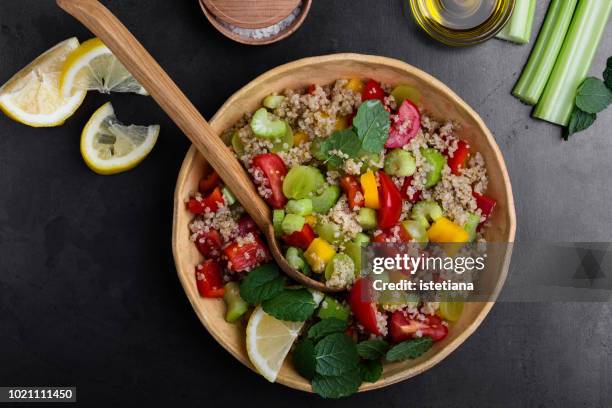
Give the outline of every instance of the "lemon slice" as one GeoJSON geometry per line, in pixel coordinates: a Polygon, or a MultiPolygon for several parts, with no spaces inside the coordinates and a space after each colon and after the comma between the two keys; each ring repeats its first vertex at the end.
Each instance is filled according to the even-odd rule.
{"type": "Polygon", "coordinates": [[[160,127],[156,125],[146,126],[124,125],[117,120],[112,106],[110,102],[100,107],[92,116],[83,130],[81,138],[81,154],[87,165],[97,173],[106,175],[119,173],[130,169],[136,166],[150,153],[158,138],[160,127]]]}
{"type": "Polygon", "coordinates": [[[59,84],[61,69],[68,55],[79,47],[79,41],[75,38],[71,38],[58,44],[41,55],[15,75],[0,88],[0,109],[13,120],[34,127],[50,127],[62,125],[80,106],[86,94],[85,92],[77,92],[67,98],[62,97],[59,91],[59,84]]]}
{"type": "Polygon", "coordinates": [[[118,92],[148,95],[147,91],[143,88],[103,43],[99,38],[93,38],[81,44],[67,59],[63,67],[60,82],[60,88],[63,95],[68,96],[83,90],[95,90],[103,93],[118,92]]]}
{"type": "MultiPolygon", "coordinates": [[[[254,311],[248,321],[246,332],[246,339],[247,353],[252,363],[260,374],[271,382],[275,382],[277,376],[282,366],[284,360],[290,350],[292,345],[297,338],[305,322],[296,322],[282,321],[265,313],[262,307],[258,306],[254,311]]],[[[311,290],[316,305],[318,306],[323,298],[323,293],[311,290]]]]}

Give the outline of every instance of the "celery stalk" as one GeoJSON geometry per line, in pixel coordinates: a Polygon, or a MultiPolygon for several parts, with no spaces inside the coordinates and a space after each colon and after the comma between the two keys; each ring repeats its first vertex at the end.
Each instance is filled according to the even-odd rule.
{"type": "Polygon", "coordinates": [[[513,95],[522,101],[531,105],[535,105],[538,101],[543,92],[565,38],[568,29],[578,0],[552,0],[544,22],[528,61],[513,91],[513,95]]]}
{"type": "Polygon", "coordinates": [[[513,12],[509,20],[502,30],[496,35],[497,38],[521,44],[524,44],[529,42],[531,35],[535,12],[536,0],[516,0],[513,12]]]}
{"type": "Polygon", "coordinates": [[[577,88],[584,80],[590,68],[598,46],[605,30],[609,15],[612,10],[612,0],[580,0],[578,4],[563,45],[543,94],[534,111],[533,116],[540,119],[564,126],[568,124],[574,105],[577,88]]]}

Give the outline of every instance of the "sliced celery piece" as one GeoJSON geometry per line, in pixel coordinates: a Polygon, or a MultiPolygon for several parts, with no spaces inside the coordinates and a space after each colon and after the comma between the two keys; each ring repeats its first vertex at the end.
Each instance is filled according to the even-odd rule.
{"type": "Polygon", "coordinates": [[[286,214],[281,224],[281,228],[283,233],[289,235],[295,232],[301,231],[305,223],[304,217],[294,214],[286,214]]]}
{"type": "Polygon", "coordinates": [[[225,186],[222,189],[222,193],[225,203],[229,206],[234,205],[232,204],[236,203],[236,199],[233,193],[225,186]]]}
{"type": "Polygon", "coordinates": [[[264,108],[260,108],[254,113],[250,123],[251,129],[256,136],[270,139],[279,138],[286,134],[287,129],[287,125],[285,121],[278,119],[273,119],[272,115],[264,108]]]}
{"type": "Polygon", "coordinates": [[[555,62],[560,51],[572,18],[578,0],[552,0],[547,13],[546,17],[528,61],[513,91],[513,95],[525,103],[534,105],[538,102],[540,98],[555,64],[555,62]]]}
{"type": "Polygon", "coordinates": [[[413,175],[416,170],[416,161],[413,155],[409,152],[402,149],[394,149],[386,155],[384,163],[384,169],[386,173],[392,176],[397,176],[404,177],[413,175]]]}
{"type": "Polygon", "coordinates": [[[564,126],[568,124],[574,105],[577,87],[584,81],[590,68],[597,49],[605,30],[609,15],[612,10],[612,0],[581,0],[578,4],[561,50],[544,91],[533,113],[534,117],[564,126]]]}
{"type": "Polygon", "coordinates": [[[365,208],[360,208],[359,213],[357,216],[357,220],[361,226],[363,228],[367,230],[375,229],[377,226],[377,217],[376,210],[370,208],[364,207],[365,208]]]}
{"type": "Polygon", "coordinates": [[[294,200],[289,200],[285,208],[286,212],[291,214],[295,214],[299,215],[304,216],[311,214],[313,209],[312,199],[304,198],[306,199],[294,200]]]}
{"type": "Polygon", "coordinates": [[[447,158],[437,150],[433,148],[421,148],[421,153],[423,156],[432,167],[432,169],[427,173],[426,178],[426,182],[425,187],[430,188],[436,185],[440,181],[443,168],[447,163],[447,158]]]}
{"type": "Polygon", "coordinates": [[[281,105],[285,98],[285,96],[272,94],[264,98],[262,105],[267,108],[272,110],[277,108],[281,105]]]}
{"type": "Polygon", "coordinates": [[[477,235],[477,229],[480,223],[480,216],[474,213],[470,213],[466,222],[463,228],[468,232],[469,236],[469,242],[473,242],[475,239],[477,235]]]}
{"type": "Polygon", "coordinates": [[[312,198],[313,212],[322,214],[326,214],[336,203],[340,196],[340,189],[337,185],[328,186],[321,194],[312,198]]]}
{"type": "Polygon", "coordinates": [[[335,244],[339,243],[344,237],[338,225],[332,222],[325,223],[318,223],[315,227],[315,232],[322,238],[326,241],[330,243],[335,244]]]}
{"type": "MultiPolygon", "coordinates": [[[[430,220],[434,222],[443,216],[443,211],[439,204],[434,201],[428,200],[424,201],[421,201],[415,204],[412,209],[411,216],[412,219],[417,222],[425,229],[429,228],[430,224],[430,220]]],[[[416,239],[416,237],[412,237],[416,239]]]]}
{"type": "Polygon", "coordinates": [[[273,227],[276,235],[278,236],[282,235],[282,223],[285,217],[285,211],[281,209],[275,209],[272,216],[273,218],[273,227]]]}
{"type": "Polygon", "coordinates": [[[520,44],[525,44],[529,42],[532,30],[535,12],[536,0],[516,0],[513,12],[509,20],[502,30],[495,37],[505,40],[514,42],[520,44]]]}
{"type": "Polygon", "coordinates": [[[286,252],[285,257],[288,263],[295,269],[299,270],[306,275],[310,275],[311,271],[309,265],[305,260],[303,256],[303,252],[301,249],[294,247],[289,247],[286,252]]]}

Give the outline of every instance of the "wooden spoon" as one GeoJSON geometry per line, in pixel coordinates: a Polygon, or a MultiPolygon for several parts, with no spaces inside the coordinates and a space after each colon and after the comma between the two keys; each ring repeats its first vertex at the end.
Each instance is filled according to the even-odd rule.
{"type": "Polygon", "coordinates": [[[329,292],[340,290],[329,288],[322,283],[308,277],[291,267],[283,256],[275,236],[271,220],[271,210],[258,194],[245,170],[233,154],[189,100],[154,59],[128,30],[109,10],[96,0],[56,0],[59,6],[78,20],[100,38],[129,71],[147,90],[153,98],[190,140],[220,176],[264,234],[274,258],[282,270],[294,280],[312,289],[329,292]]]}

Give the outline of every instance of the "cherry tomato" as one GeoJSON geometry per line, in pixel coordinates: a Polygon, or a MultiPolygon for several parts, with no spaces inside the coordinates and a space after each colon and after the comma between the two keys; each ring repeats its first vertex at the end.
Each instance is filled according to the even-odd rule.
{"type": "Polygon", "coordinates": [[[361,95],[362,101],[371,100],[379,100],[384,104],[385,93],[380,84],[380,83],[370,78],[365,85],[361,95]]]}
{"type": "Polygon", "coordinates": [[[379,192],[379,199],[380,207],[377,213],[377,220],[379,228],[383,229],[393,227],[398,222],[401,215],[402,207],[402,202],[401,193],[391,178],[385,173],[380,171],[378,172],[380,185],[379,192]]]}
{"type": "Polygon", "coordinates": [[[465,168],[466,163],[470,152],[470,147],[468,143],[463,140],[459,140],[458,143],[457,148],[453,154],[453,157],[449,157],[447,162],[453,174],[460,175],[461,169],[465,168]]]}
{"type": "Polygon", "coordinates": [[[269,205],[276,209],[281,209],[286,204],[287,200],[282,191],[282,182],[284,177],[287,173],[286,167],[282,159],[277,155],[273,153],[258,154],[252,159],[253,167],[260,169],[266,181],[254,181],[260,184],[262,183],[271,190],[271,194],[264,199],[269,205]]]}
{"type": "Polygon", "coordinates": [[[446,337],[448,333],[448,327],[443,324],[441,319],[437,315],[428,316],[422,321],[415,319],[409,317],[406,312],[400,310],[393,312],[391,317],[389,333],[393,342],[398,343],[410,339],[419,337],[416,334],[418,330],[422,336],[431,337],[433,341],[439,341],[446,337]]]}
{"type": "Polygon", "coordinates": [[[197,237],[195,243],[197,248],[202,255],[207,258],[217,259],[221,256],[222,241],[221,237],[218,231],[212,229],[207,232],[203,231],[197,237]]]}
{"type": "Polygon", "coordinates": [[[304,225],[301,231],[296,231],[289,235],[282,236],[282,239],[287,245],[297,247],[301,249],[306,250],[315,237],[314,231],[312,229],[309,224],[304,224],[304,225]]]}
{"type": "Polygon", "coordinates": [[[214,170],[206,176],[200,180],[199,185],[199,191],[202,193],[206,193],[218,186],[220,183],[220,179],[217,173],[214,170]]]}
{"type": "Polygon", "coordinates": [[[490,217],[497,203],[493,198],[474,192],[473,193],[474,198],[475,196],[477,206],[481,211],[483,216],[485,217],[485,221],[490,217]]]}
{"type": "Polygon", "coordinates": [[[243,237],[249,233],[259,234],[260,232],[257,226],[252,218],[248,215],[244,215],[237,221],[238,227],[238,234],[243,237]]]}
{"type": "Polygon", "coordinates": [[[228,262],[227,267],[231,272],[238,272],[249,271],[260,264],[270,260],[270,255],[268,249],[258,236],[254,236],[254,242],[248,243],[243,243],[241,247],[238,243],[233,243],[227,246],[222,250],[228,262]]]}
{"type": "Polygon", "coordinates": [[[216,187],[208,196],[199,200],[195,198],[191,198],[187,204],[188,210],[194,214],[200,214],[205,213],[207,209],[212,212],[216,212],[224,203],[223,195],[220,188],[216,187]]]}
{"type": "Polygon", "coordinates": [[[379,243],[385,243],[398,242],[405,243],[410,242],[411,238],[407,231],[400,224],[396,224],[396,225],[390,228],[383,230],[378,234],[374,235],[372,238],[372,242],[379,243]],[[393,238],[398,238],[394,241],[393,238]]]}
{"type": "Polygon", "coordinates": [[[421,190],[417,190],[411,195],[409,195],[408,190],[412,185],[412,183],[414,176],[410,176],[405,178],[401,189],[401,194],[402,198],[413,204],[419,201],[421,193],[421,190]]]}
{"type": "Polygon", "coordinates": [[[195,268],[196,285],[200,296],[205,297],[214,298],[223,297],[225,290],[224,291],[221,269],[220,265],[215,260],[206,260],[195,268]]]}
{"type": "Polygon", "coordinates": [[[314,84],[310,84],[307,88],[307,93],[312,95],[313,94],[315,93],[316,89],[316,85],[314,84]]]}
{"type": "Polygon", "coordinates": [[[340,178],[340,186],[347,196],[347,198],[350,209],[354,209],[356,207],[362,207],[364,203],[363,194],[360,183],[358,182],[356,177],[351,175],[347,175],[340,178]]]}
{"type": "Polygon", "coordinates": [[[391,126],[389,132],[389,136],[385,144],[385,148],[400,148],[407,144],[410,140],[416,136],[420,128],[421,123],[419,110],[413,103],[406,99],[400,106],[396,115],[391,115],[391,126]]]}
{"type": "Polygon", "coordinates": [[[381,334],[377,321],[377,309],[376,302],[369,300],[372,288],[368,280],[363,278],[357,280],[352,287],[348,297],[348,300],[353,314],[358,323],[362,325],[367,332],[376,335],[381,335],[381,334]]]}

